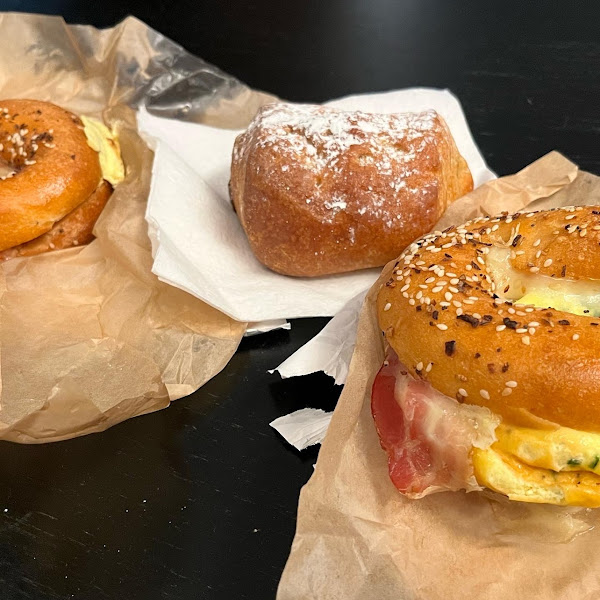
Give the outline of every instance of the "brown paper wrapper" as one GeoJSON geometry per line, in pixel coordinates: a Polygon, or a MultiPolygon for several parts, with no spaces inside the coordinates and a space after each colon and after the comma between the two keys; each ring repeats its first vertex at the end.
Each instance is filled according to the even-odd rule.
{"type": "Polygon", "coordinates": [[[166,407],[170,401],[195,391],[224,367],[237,347],[247,324],[236,322],[186,293],[162,283],[151,273],[152,259],[145,214],[153,156],[136,131],[135,113],[123,104],[145,104],[152,112],[235,127],[248,120],[266,96],[254,92],[187,52],[133,18],[112,29],[101,32],[90,27],[67,26],[61,18],[5,13],[0,16],[0,98],[27,97],[51,101],[77,113],[102,117],[119,132],[127,175],[125,181],[116,188],[95,229],[97,239],[88,246],[0,264],[0,439],[29,443],[60,440],[103,430],[123,420],[166,407]]]}
{"type": "MultiPolygon", "coordinates": [[[[445,492],[412,501],[400,495],[389,480],[386,453],[381,449],[370,412],[370,393],[373,380],[384,358],[383,341],[377,322],[375,300],[380,284],[387,279],[394,265],[390,262],[366,298],[359,320],[357,341],[346,383],[335,411],[313,475],[300,494],[296,536],[279,587],[277,600],[339,599],[352,600],[416,599],[423,600],[504,600],[521,597],[530,600],[580,600],[600,597],[600,575],[595,569],[600,548],[600,514],[598,510],[517,503],[490,492],[472,493],[445,492]]],[[[443,218],[443,227],[479,215],[530,208],[600,203],[600,178],[578,170],[576,166],[557,153],[551,153],[514,175],[489,182],[457,202],[443,218]]]]}

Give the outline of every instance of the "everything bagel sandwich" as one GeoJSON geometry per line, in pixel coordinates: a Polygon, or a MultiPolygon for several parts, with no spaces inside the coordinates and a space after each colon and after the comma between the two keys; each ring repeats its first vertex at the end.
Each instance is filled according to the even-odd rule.
{"type": "Polygon", "coordinates": [[[77,115],[48,102],[21,99],[0,101],[0,162],[5,173],[0,179],[0,261],[88,243],[93,239],[92,228],[113,191],[113,186],[124,178],[124,169],[117,140],[107,127],[97,120],[77,115]]]}
{"type": "Polygon", "coordinates": [[[377,299],[378,319],[386,339],[387,357],[372,386],[372,411],[381,444],[388,454],[390,477],[399,491],[414,499],[438,491],[491,489],[515,501],[600,507],[600,260],[600,207],[567,207],[552,210],[482,218],[426,236],[413,243],[399,258],[388,281],[382,286],[377,299]]]}

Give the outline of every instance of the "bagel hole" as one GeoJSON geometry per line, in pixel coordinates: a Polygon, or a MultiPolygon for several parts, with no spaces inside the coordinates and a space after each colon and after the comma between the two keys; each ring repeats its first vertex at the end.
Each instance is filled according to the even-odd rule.
{"type": "Polygon", "coordinates": [[[600,317],[600,280],[574,280],[553,278],[542,274],[519,271],[512,266],[510,258],[510,249],[498,246],[492,246],[486,260],[488,273],[496,285],[496,294],[504,300],[516,303],[534,306],[538,308],[548,308],[589,317],[600,317]]]}

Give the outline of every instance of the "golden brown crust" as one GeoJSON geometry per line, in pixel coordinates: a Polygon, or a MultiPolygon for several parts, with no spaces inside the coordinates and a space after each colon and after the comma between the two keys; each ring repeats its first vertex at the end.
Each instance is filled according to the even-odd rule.
{"type": "Polygon", "coordinates": [[[51,229],[56,222],[64,217],[91,195],[102,180],[102,175],[98,155],[88,144],[80,120],[73,114],[50,103],[33,100],[0,100],[0,158],[17,171],[15,175],[0,182],[0,251],[38,237],[51,229]]]}
{"type": "Polygon", "coordinates": [[[297,276],[317,276],[384,265],[413,240],[431,228],[452,201],[470,191],[473,185],[469,169],[459,152],[443,119],[433,111],[418,114],[380,115],[341,111],[321,106],[274,104],[262,107],[247,131],[236,138],[233,154],[230,188],[233,204],[255,255],[264,265],[280,273],[297,276]]]}
{"type": "Polygon", "coordinates": [[[426,237],[412,244],[399,259],[391,278],[380,290],[377,301],[379,321],[389,343],[414,376],[426,379],[441,392],[460,401],[486,406],[509,419],[542,419],[580,430],[600,431],[600,319],[544,308],[514,304],[493,296],[505,292],[497,288],[487,261],[491,247],[505,247],[516,273],[547,275],[548,282],[564,279],[600,279],[600,209],[596,207],[577,207],[479,220],[426,237]]]}
{"type": "Polygon", "coordinates": [[[93,228],[96,222],[112,193],[112,186],[104,180],[91,196],[53,226],[51,230],[33,240],[0,252],[0,262],[14,258],[35,255],[54,250],[58,250],[90,243],[93,239],[93,228]]]}

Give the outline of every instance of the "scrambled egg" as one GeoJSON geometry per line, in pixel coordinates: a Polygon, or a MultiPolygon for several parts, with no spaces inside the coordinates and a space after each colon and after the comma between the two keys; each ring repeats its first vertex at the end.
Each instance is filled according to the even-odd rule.
{"type": "Polygon", "coordinates": [[[506,495],[513,500],[542,503],[600,507],[600,434],[585,432],[563,427],[553,430],[541,430],[500,424],[496,430],[497,440],[489,449],[473,449],[473,463],[477,480],[480,484],[506,495]]]}
{"type": "Polygon", "coordinates": [[[89,146],[99,153],[99,160],[104,179],[108,181],[113,186],[123,180],[125,175],[124,168],[117,136],[112,132],[101,122],[96,119],[84,116],[80,116],[84,126],[84,130],[89,146]]]}

